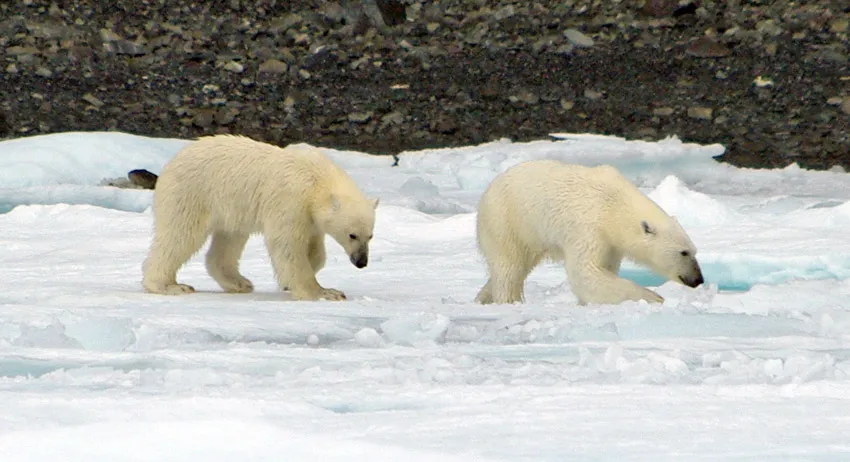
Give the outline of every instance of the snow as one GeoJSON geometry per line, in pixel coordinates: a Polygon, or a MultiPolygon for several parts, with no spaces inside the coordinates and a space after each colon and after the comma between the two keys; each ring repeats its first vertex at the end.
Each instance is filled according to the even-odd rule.
{"type": "Polygon", "coordinates": [[[277,290],[261,238],[250,240],[241,267],[257,288],[255,294],[225,295],[205,272],[201,253],[179,274],[200,292],[186,297],[161,297],[140,292],[141,266],[150,238],[152,192],[100,186],[101,181],[140,167],[156,173],[186,141],[109,133],[63,133],[0,142],[0,410],[0,461],[47,461],[411,460],[540,461],[788,460],[835,461],[850,458],[850,245],[850,174],[789,169],[744,170],[713,161],[723,147],[688,144],[672,138],[655,143],[592,135],[556,134],[549,140],[526,143],[499,141],[470,147],[399,153],[399,159],[326,149],[369,193],[381,197],[370,266],[357,271],[332,240],[320,282],[347,292],[347,302],[296,302],[277,290]],[[694,290],[668,282],[634,265],[624,265],[623,275],[656,288],[667,299],[663,305],[577,306],[558,264],[544,264],[529,277],[526,304],[481,306],[471,302],[487,275],[474,243],[476,199],[496,174],[521,161],[539,158],[616,166],[686,227],[696,244],[708,284],[694,290]]]}

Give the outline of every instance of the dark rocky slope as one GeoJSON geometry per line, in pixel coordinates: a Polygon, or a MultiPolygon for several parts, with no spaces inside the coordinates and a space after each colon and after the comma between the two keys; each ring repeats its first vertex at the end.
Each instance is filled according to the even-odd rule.
{"type": "Polygon", "coordinates": [[[780,167],[795,162],[810,168],[850,167],[850,41],[850,3],[845,1],[733,0],[697,1],[652,0],[434,1],[222,1],[137,0],[121,2],[78,0],[19,0],[0,3],[0,138],[73,130],[118,130],[151,136],[192,137],[209,133],[238,133],[280,144],[298,141],[377,153],[478,143],[503,137],[519,140],[540,139],[552,132],[592,132],[651,140],[674,134],[687,141],[724,144],[728,149],[722,160],[741,166],[780,167]]]}

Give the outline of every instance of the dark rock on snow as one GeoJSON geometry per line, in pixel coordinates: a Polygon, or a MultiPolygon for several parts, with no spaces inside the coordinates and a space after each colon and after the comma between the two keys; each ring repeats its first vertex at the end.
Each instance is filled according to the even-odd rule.
{"type": "Polygon", "coordinates": [[[154,189],[158,178],[158,175],[143,169],[137,169],[129,172],[128,177],[131,183],[143,189],[154,189]]]}

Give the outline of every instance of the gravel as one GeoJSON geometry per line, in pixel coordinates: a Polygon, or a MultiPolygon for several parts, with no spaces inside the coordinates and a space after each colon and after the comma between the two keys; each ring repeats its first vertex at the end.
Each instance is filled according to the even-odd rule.
{"type": "Polygon", "coordinates": [[[296,142],[382,154],[425,148],[474,144],[505,137],[519,141],[544,138],[551,132],[589,132],[652,140],[674,135],[686,141],[724,144],[728,150],[719,160],[741,166],[771,168],[794,164],[817,169],[850,168],[850,4],[843,0],[800,2],[785,0],[646,1],[544,0],[533,2],[476,0],[224,1],[147,0],[140,2],[112,2],[19,0],[0,3],[0,139],[74,130],[118,130],[142,135],[189,138],[212,133],[238,133],[280,145],[296,142]]]}

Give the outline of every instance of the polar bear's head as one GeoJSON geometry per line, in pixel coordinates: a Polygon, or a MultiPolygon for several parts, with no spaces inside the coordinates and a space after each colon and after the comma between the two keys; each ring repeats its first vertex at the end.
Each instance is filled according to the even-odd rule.
{"type": "Polygon", "coordinates": [[[668,279],[692,287],[697,287],[705,281],[696,257],[697,249],[685,231],[674,217],[664,216],[652,220],[640,220],[639,229],[640,236],[635,247],[631,253],[636,262],[646,265],[655,272],[668,279]]]}
{"type": "Polygon", "coordinates": [[[375,220],[375,210],[379,202],[378,198],[370,199],[359,196],[351,196],[331,195],[329,204],[317,217],[318,223],[323,232],[328,234],[342,246],[352,264],[358,268],[367,267],[369,254],[369,244],[372,238],[375,220]]]}

